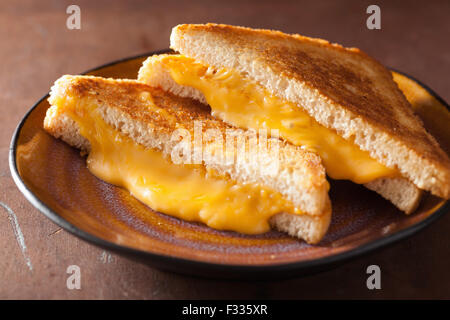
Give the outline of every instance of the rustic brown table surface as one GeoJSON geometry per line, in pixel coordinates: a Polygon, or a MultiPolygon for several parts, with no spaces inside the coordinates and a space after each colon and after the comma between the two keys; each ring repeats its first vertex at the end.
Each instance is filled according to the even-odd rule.
{"type": "Polygon", "coordinates": [[[359,47],[386,65],[408,73],[427,84],[446,100],[450,101],[450,36],[450,1],[375,1],[381,8],[381,30],[367,30],[366,25],[366,8],[374,1],[311,1],[303,3],[299,1],[200,1],[173,2],[125,1],[71,1],[2,1],[0,5],[0,109],[0,298],[17,299],[180,299],[239,298],[450,298],[450,214],[413,237],[387,248],[350,262],[334,270],[302,278],[272,282],[235,282],[199,279],[163,272],[131,261],[88,244],[62,230],[37,211],[18,190],[11,177],[8,165],[9,144],[14,129],[27,110],[48,91],[54,80],[63,74],[76,74],[109,61],[168,47],[170,28],[179,23],[216,22],[277,29],[323,38],[349,46],[359,47]],[[366,286],[366,267],[375,263],[381,267],[382,290],[368,290],[366,286]],[[67,30],[66,25],[66,7],[75,3],[81,7],[81,30],[67,30]],[[73,263],[81,268],[81,290],[68,290],[66,286],[66,268],[73,263]],[[14,232],[17,223],[23,236],[14,232]],[[21,249],[21,239],[27,247],[24,253],[21,249]]]}

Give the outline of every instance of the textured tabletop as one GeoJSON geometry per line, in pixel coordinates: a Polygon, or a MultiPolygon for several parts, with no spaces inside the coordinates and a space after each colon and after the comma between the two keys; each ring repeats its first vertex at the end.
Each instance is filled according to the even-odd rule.
{"type": "Polygon", "coordinates": [[[349,262],[333,270],[303,278],[270,282],[235,282],[200,279],[163,272],[131,261],[88,244],[69,234],[51,222],[33,207],[18,190],[11,177],[8,165],[8,149],[13,130],[29,108],[48,91],[54,80],[63,74],[76,74],[110,61],[168,47],[171,27],[180,23],[194,23],[213,22],[277,29],[287,32],[322,38],[348,46],[359,47],[386,65],[409,74],[425,83],[446,100],[450,102],[450,34],[450,1],[376,1],[381,9],[381,30],[370,30],[366,27],[367,9],[372,1],[184,1],[6,1],[0,5],[0,89],[0,298],[101,299],[176,299],[245,298],[450,298],[450,213],[436,223],[410,238],[392,246],[349,262]],[[368,290],[366,284],[366,267],[374,264],[381,268],[381,290],[368,290]],[[67,6],[77,3],[81,10],[81,30],[69,30],[66,26],[67,6]],[[66,285],[67,267],[75,264],[81,269],[81,290],[69,290],[66,285]]]}

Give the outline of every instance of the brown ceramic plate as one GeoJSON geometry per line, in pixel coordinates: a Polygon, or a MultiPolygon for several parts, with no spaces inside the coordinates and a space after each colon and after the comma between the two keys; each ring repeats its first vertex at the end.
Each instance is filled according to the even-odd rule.
{"type": "MultiPolygon", "coordinates": [[[[274,231],[259,236],[248,236],[232,232],[217,231],[200,224],[186,222],[154,211],[131,196],[127,191],[99,180],[86,169],[85,160],[77,150],[50,136],[43,130],[42,125],[46,110],[49,106],[46,95],[32,107],[18,126],[12,139],[10,154],[10,166],[13,178],[21,191],[33,205],[60,227],[91,243],[166,270],[196,275],[229,278],[278,278],[304,274],[329,268],[347,260],[407,237],[427,226],[450,209],[450,203],[427,194],[416,213],[406,216],[376,194],[358,185],[343,181],[332,181],[330,194],[333,206],[333,217],[331,226],[326,236],[319,245],[310,245],[274,231]]],[[[440,142],[444,149],[450,150],[448,105],[427,88],[409,77],[397,76],[404,80],[403,88],[414,101],[413,106],[428,128],[440,142]]],[[[148,54],[119,61],[94,69],[86,74],[122,78],[136,78],[137,71],[148,54]]]]}

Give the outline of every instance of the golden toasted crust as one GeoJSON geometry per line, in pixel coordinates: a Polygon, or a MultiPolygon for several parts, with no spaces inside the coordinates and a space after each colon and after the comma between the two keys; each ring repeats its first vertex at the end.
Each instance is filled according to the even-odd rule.
{"type": "Polygon", "coordinates": [[[118,109],[133,119],[142,122],[148,123],[157,128],[162,133],[166,133],[170,134],[181,126],[193,132],[194,120],[203,121],[203,129],[214,128],[218,128],[224,130],[231,127],[220,121],[211,117],[208,107],[193,100],[179,97],[142,83],[132,80],[107,79],[96,77],[74,77],[66,78],[67,84],[59,84],[65,86],[66,91],[80,99],[87,97],[93,97],[100,103],[107,104],[109,107],[118,109]],[[155,103],[150,106],[146,101],[150,99],[155,103]]]}
{"type": "MultiPolygon", "coordinates": [[[[44,123],[44,127],[48,132],[74,146],[89,151],[89,142],[80,134],[76,122],[71,119],[69,113],[65,112],[66,107],[74,103],[78,106],[85,104],[95,105],[105,122],[145,147],[159,149],[170,159],[170,153],[173,146],[170,136],[175,129],[183,128],[192,133],[194,129],[193,120],[202,120],[203,130],[214,128],[222,132],[233,127],[211,117],[208,107],[193,100],[176,96],[133,80],[117,80],[86,76],[62,76],[52,88],[49,101],[52,106],[48,109],[44,123]]],[[[215,171],[218,176],[225,176],[239,182],[261,184],[279,192],[306,213],[301,215],[282,214],[271,219],[271,224],[278,229],[303,239],[310,243],[317,243],[324,236],[331,220],[331,206],[328,194],[328,185],[320,158],[316,155],[280,141],[279,149],[271,149],[273,145],[269,143],[267,159],[256,158],[253,163],[237,158],[234,163],[226,165],[224,163],[204,160],[204,166],[215,171]],[[274,160],[273,156],[279,156],[280,170],[274,175],[268,166],[274,160]]],[[[204,146],[208,147],[209,142],[204,142],[204,146]]]]}
{"type": "Polygon", "coordinates": [[[390,72],[379,63],[357,48],[347,48],[321,40],[269,30],[260,30],[215,24],[203,25],[179,25],[173,29],[171,37],[171,48],[211,66],[233,68],[247,75],[267,88],[274,94],[298,104],[324,126],[334,129],[345,138],[353,140],[361,149],[369,151],[373,157],[389,167],[396,167],[404,175],[418,186],[444,198],[450,198],[450,161],[446,153],[442,151],[435,139],[425,130],[420,119],[414,114],[409,104],[393,80],[390,72]]]}

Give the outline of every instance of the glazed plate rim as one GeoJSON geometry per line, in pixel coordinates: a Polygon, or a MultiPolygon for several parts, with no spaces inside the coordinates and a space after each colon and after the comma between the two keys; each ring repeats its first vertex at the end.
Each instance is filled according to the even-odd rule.
{"type": "MultiPolygon", "coordinates": [[[[102,239],[79,228],[67,221],[43,202],[30,190],[22,179],[17,168],[16,155],[18,139],[22,128],[29,116],[40,103],[50,95],[47,93],[35,103],[20,121],[13,134],[9,150],[9,163],[11,174],[16,185],[30,203],[54,223],[70,233],[94,245],[132,257],[136,256],[150,260],[159,265],[173,264],[169,269],[173,271],[175,267],[188,267],[213,270],[213,271],[240,272],[248,273],[255,272],[264,274],[283,271],[300,272],[316,268],[323,268],[341,263],[395,243],[412,235],[430,225],[450,210],[450,201],[447,201],[435,211],[423,220],[404,229],[387,236],[382,237],[346,251],[321,258],[294,262],[263,264],[243,264],[217,263],[207,262],[203,260],[189,259],[142,250],[122,245],[102,239]]],[[[165,49],[116,60],[91,69],[81,74],[86,74],[100,69],[136,59],[143,58],[153,55],[170,52],[170,49],[165,49]]],[[[420,81],[402,72],[389,68],[391,70],[403,75],[419,84],[450,111],[450,106],[432,90],[420,81]]]]}

